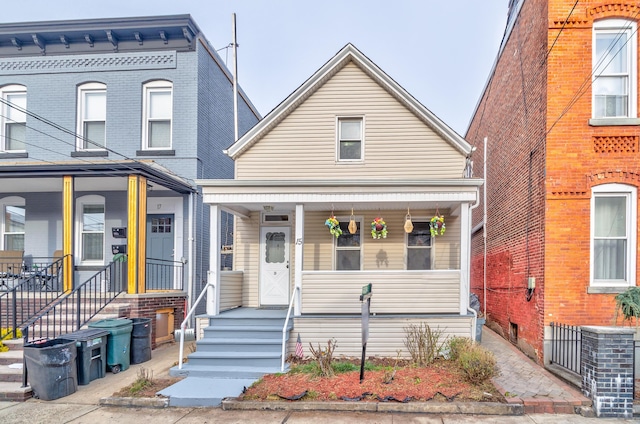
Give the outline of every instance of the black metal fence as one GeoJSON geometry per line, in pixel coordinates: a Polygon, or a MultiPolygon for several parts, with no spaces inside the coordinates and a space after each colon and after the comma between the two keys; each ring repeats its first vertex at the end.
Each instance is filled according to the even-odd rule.
{"type": "Polygon", "coordinates": [[[577,374],[581,374],[581,332],[580,327],[561,324],[552,322],[550,325],[552,333],[551,348],[551,357],[550,362],[564,368],[577,374]]]}
{"type": "Polygon", "coordinates": [[[11,264],[4,261],[0,275],[0,328],[7,329],[5,338],[18,338],[18,329],[24,325],[30,318],[39,313],[58,299],[63,293],[63,258],[32,258],[31,262],[25,265],[22,261],[11,264]]]}
{"type": "Polygon", "coordinates": [[[146,290],[183,290],[184,286],[184,276],[185,268],[183,262],[166,260],[161,259],[147,258],[146,261],[146,290]]]}

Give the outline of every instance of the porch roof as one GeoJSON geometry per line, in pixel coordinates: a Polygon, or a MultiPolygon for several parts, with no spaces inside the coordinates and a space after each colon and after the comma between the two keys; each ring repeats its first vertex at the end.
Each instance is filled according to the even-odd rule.
{"type": "MultiPolygon", "coordinates": [[[[3,191],[9,192],[13,186],[16,192],[37,191],[45,191],[58,189],[58,185],[54,183],[49,187],[43,179],[61,177],[69,175],[76,177],[97,178],[113,177],[118,180],[129,175],[139,175],[147,178],[149,183],[183,194],[187,194],[195,191],[195,187],[186,180],[174,174],[169,170],[154,162],[128,161],[110,162],[53,163],[47,164],[37,163],[30,163],[7,165],[3,165],[0,169],[3,181],[3,191]],[[10,181],[15,180],[15,185],[10,181]],[[28,189],[33,185],[33,190],[28,189]]],[[[119,188],[118,183],[107,183],[102,189],[107,190],[119,188]],[[107,187],[111,184],[115,187],[107,187]]]]}
{"type": "Polygon", "coordinates": [[[436,207],[454,209],[462,203],[476,202],[478,198],[478,187],[483,184],[481,179],[430,180],[403,180],[299,180],[295,181],[275,180],[196,180],[196,184],[202,187],[204,203],[220,205],[234,214],[245,215],[252,211],[275,210],[293,210],[297,204],[303,204],[307,210],[349,209],[356,206],[360,209],[395,209],[408,207],[425,209],[436,207]]]}

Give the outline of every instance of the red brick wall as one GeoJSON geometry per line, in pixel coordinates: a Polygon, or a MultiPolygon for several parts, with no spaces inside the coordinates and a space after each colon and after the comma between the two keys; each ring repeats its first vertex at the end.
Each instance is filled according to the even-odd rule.
{"type": "MultiPolygon", "coordinates": [[[[487,267],[487,316],[508,333],[510,323],[517,323],[519,344],[527,353],[541,360],[545,326],[553,321],[573,325],[612,325],[615,294],[588,294],[590,265],[590,200],[592,186],[608,183],[624,183],[638,187],[640,183],[640,167],[637,126],[590,126],[591,106],[592,30],[594,19],[613,17],[639,18],[639,6],[619,2],[581,1],[572,13],[575,0],[526,0],[521,13],[479,105],[466,138],[480,149],[474,158],[476,176],[482,176],[482,137],[489,138],[488,172],[487,267]],[[523,294],[528,276],[536,277],[536,289],[531,302],[527,302],[523,294]],[[619,146],[611,151],[598,151],[603,144],[619,146]]],[[[477,232],[472,241],[472,290],[482,296],[483,273],[482,232],[477,232]]],[[[482,213],[474,213],[474,225],[480,222],[482,213]]]]}
{"type": "MultiPolygon", "coordinates": [[[[518,344],[532,356],[537,356],[542,349],[541,337],[544,329],[542,324],[544,311],[543,294],[545,289],[544,266],[544,171],[545,151],[544,144],[546,105],[546,68],[544,59],[547,48],[547,29],[546,0],[526,0],[476,112],[466,136],[468,141],[478,148],[474,156],[474,175],[483,177],[483,138],[488,138],[487,171],[487,283],[486,298],[488,321],[500,327],[508,336],[511,324],[517,326],[518,344]],[[527,300],[527,277],[536,277],[536,289],[531,300],[527,300]]],[[[483,238],[481,230],[472,236],[471,290],[478,295],[483,306],[485,291],[483,285],[483,238]]],[[[481,223],[483,204],[473,212],[474,225],[481,223]]]]}

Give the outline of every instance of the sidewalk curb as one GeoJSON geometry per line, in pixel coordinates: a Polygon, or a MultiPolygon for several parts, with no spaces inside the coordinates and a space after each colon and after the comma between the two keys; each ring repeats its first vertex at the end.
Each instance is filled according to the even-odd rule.
{"type": "Polygon", "coordinates": [[[169,398],[160,397],[154,398],[119,397],[106,397],[99,400],[99,405],[104,406],[134,407],[159,408],[167,408],[169,405],[169,398]]]}
{"type": "Polygon", "coordinates": [[[223,410],[243,410],[304,411],[341,411],[364,412],[394,412],[417,413],[452,414],[497,415],[524,415],[524,406],[520,404],[507,404],[492,402],[411,402],[405,403],[373,402],[285,402],[240,401],[235,398],[229,398],[222,401],[221,406],[223,410]]]}

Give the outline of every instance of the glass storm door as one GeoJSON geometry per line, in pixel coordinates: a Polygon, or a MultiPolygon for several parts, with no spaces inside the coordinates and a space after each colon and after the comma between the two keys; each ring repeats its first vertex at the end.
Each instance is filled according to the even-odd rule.
{"type": "Polygon", "coordinates": [[[260,276],[260,304],[265,306],[274,305],[287,305],[289,301],[289,286],[290,282],[289,263],[289,243],[290,229],[287,227],[261,227],[261,233],[260,254],[261,258],[260,263],[261,267],[260,276]]]}

